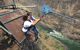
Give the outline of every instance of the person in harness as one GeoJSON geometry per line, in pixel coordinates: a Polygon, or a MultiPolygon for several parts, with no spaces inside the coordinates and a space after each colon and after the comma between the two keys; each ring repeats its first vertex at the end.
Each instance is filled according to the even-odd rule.
{"type": "Polygon", "coordinates": [[[31,12],[28,12],[26,16],[23,16],[23,21],[24,21],[22,30],[25,34],[26,36],[30,34],[28,33],[31,28],[33,32],[34,30],[35,34],[36,39],[35,40],[39,39],[38,38],[39,33],[35,25],[40,21],[40,17],[39,19],[36,19],[33,17],[31,12]]]}

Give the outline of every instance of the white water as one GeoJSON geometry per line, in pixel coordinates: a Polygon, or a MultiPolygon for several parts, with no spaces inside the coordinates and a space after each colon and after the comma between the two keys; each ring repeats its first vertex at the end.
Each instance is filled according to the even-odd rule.
{"type": "Polygon", "coordinates": [[[68,50],[80,50],[80,43],[78,43],[68,38],[63,36],[61,33],[54,30],[52,32],[48,33],[48,36],[54,37],[55,38],[65,45],[66,47],[67,45],[68,50]]]}

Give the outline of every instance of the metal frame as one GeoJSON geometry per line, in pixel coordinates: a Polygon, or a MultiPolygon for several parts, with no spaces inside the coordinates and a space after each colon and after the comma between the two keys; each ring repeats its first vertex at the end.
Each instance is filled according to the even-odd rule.
{"type": "Polygon", "coordinates": [[[0,29],[2,29],[6,34],[5,35],[11,36],[10,39],[12,36],[15,41],[14,41],[21,49],[21,46],[19,42],[18,43],[17,39],[15,39],[11,32],[3,25],[1,21],[0,22],[0,29]]]}

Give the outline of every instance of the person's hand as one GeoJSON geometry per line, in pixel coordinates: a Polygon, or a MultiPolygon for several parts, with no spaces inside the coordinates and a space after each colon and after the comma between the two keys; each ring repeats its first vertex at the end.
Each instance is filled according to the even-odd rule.
{"type": "Polygon", "coordinates": [[[41,17],[40,15],[40,19],[41,19],[45,16],[43,14],[41,17]]]}

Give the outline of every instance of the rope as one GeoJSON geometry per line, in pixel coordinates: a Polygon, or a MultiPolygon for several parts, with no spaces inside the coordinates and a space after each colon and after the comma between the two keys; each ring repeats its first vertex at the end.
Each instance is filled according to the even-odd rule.
{"type": "Polygon", "coordinates": [[[7,6],[12,6],[13,4],[9,5],[1,5],[0,8],[9,7],[7,6]]]}
{"type": "Polygon", "coordinates": [[[13,4],[15,8],[16,6],[15,0],[13,0],[13,4]]]}

